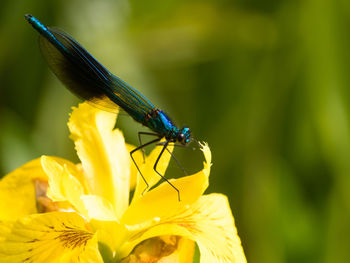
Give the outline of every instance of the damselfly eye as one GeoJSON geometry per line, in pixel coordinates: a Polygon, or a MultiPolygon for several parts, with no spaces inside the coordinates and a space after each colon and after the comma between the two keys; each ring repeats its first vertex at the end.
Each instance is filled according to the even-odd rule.
{"type": "Polygon", "coordinates": [[[186,136],[182,133],[179,133],[177,139],[179,142],[183,142],[183,141],[185,137],[186,136]]]}

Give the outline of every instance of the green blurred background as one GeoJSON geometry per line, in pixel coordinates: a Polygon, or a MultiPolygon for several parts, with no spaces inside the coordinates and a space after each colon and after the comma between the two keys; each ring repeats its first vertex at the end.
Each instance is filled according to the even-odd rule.
{"type": "MultiPolygon", "coordinates": [[[[30,12],[47,25],[58,26],[71,34],[108,68],[148,97],[156,105],[166,110],[181,127],[184,123],[191,127],[196,138],[208,142],[213,152],[213,165],[208,192],[221,192],[228,195],[248,262],[350,262],[350,88],[350,1],[346,0],[245,0],[230,1],[220,0],[147,0],[86,1],[0,0],[0,174],[5,174],[22,164],[43,154],[56,155],[77,161],[66,124],[71,107],[80,101],[65,89],[48,69],[39,51],[36,32],[25,22],[23,15],[30,12]]],[[[177,149],[176,154],[186,169],[192,171],[200,168],[202,160],[196,151],[177,149]]],[[[137,130],[147,130],[122,115],[117,122],[129,142],[137,144],[137,130]]],[[[169,170],[182,173],[173,163],[169,170]]]]}

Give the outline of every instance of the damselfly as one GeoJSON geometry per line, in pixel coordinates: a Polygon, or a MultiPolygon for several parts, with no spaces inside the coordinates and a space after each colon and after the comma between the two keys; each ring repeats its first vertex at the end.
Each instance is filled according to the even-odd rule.
{"type": "Polygon", "coordinates": [[[152,130],[154,132],[139,132],[138,135],[140,145],[129,153],[131,157],[146,185],[146,190],[149,186],[138,166],[133,156],[136,151],[140,150],[149,145],[155,143],[163,147],[154,165],[153,169],[178,192],[178,197],[180,201],[180,194],[178,189],[160,173],[157,170],[157,165],[165,150],[167,150],[186,174],[185,171],[172,154],[167,148],[170,142],[176,145],[187,146],[194,139],[191,135],[191,131],[188,127],[178,128],[164,112],[156,107],[139,92],[111,73],[102,65],[86,50],[75,40],[68,34],[57,29],[51,28],[44,25],[37,19],[28,13],[24,18],[40,33],[39,42],[42,53],[51,69],[62,83],[77,96],[107,111],[115,111],[118,106],[128,113],[133,119],[152,130]],[[141,136],[146,135],[156,136],[156,138],[142,145],[141,136]],[[159,143],[164,136],[165,142],[159,143]]]}

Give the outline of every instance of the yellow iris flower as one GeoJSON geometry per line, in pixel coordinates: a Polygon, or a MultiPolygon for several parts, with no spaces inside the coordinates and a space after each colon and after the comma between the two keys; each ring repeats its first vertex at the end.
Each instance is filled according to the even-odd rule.
{"type": "MultiPolygon", "coordinates": [[[[92,107],[86,103],[81,103],[78,108],[74,108],[68,124],[81,163],[75,164],[67,160],[55,157],[43,156],[26,164],[7,175],[0,182],[0,263],[35,262],[116,262],[129,263],[144,262],[175,263],[192,262],[195,241],[198,245],[201,263],[217,263],[246,262],[227,199],[224,195],[218,194],[202,195],[208,186],[211,161],[211,153],[207,145],[203,144],[201,149],[205,157],[204,168],[195,174],[170,181],[181,193],[181,201],[178,201],[177,192],[166,182],[144,192],[145,186],[130,158],[129,151],[135,147],[125,144],[121,131],[114,128],[116,115],[92,107]],[[129,195],[134,186],[134,194],[130,202],[129,195]]],[[[141,153],[134,155],[150,187],[158,183],[160,176],[153,171],[153,164],[159,153],[161,147],[156,147],[143,162],[141,153]]],[[[159,171],[164,174],[170,159],[170,154],[164,154],[158,165],[159,171]]]]}

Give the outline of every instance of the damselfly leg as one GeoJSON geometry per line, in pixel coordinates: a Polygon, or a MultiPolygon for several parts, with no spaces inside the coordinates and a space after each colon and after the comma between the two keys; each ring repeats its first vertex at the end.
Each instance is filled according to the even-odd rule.
{"type": "MultiPolygon", "coordinates": [[[[141,137],[141,135],[146,135],[159,137],[159,135],[155,133],[147,132],[138,132],[138,138],[140,146],[143,145],[141,137]]],[[[143,157],[143,161],[145,164],[145,151],[144,147],[141,148],[143,157]]]]}
{"type": "MultiPolygon", "coordinates": [[[[157,170],[157,165],[161,157],[168,145],[169,141],[166,141],[153,167],[157,174],[171,186],[177,191],[178,195],[178,200],[181,201],[180,197],[180,193],[178,189],[166,178],[160,173],[157,170]]],[[[168,152],[170,153],[169,149],[168,152]]],[[[173,157],[172,153],[171,156],[173,157]]]]}
{"type": "Polygon", "coordinates": [[[135,165],[137,169],[140,174],[146,185],[146,188],[144,189],[142,195],[149,187],[149,185],[147,181],[142,174],[134,158],[133,157],[133,153],[141,149],[141,150],[145,147],[149,145],[157,142],[161,140],[161,139],[159,136],[158,138],[153,140],[149,142],[139,146],[130,152],[130,154],[131,158],[135,165]]]}
{"type": "MultiPolygon", "coordinates": [[[[165,150],[169,151],[168,152],[182,170],[186,176],[188,174],[173,154],[167,147],[169,145],[170,141],[164,141],[166,142],[157,143],[162,139],[159,137],[144,144],[142,144],[142,141],[141,136],[144,135],[154,136],[158,136],[157,134],[148,132],[140,132],[138,133],[138,137],[140,144],[140,146],[139,146],[130,152],[130,155],[133,162],[141,176],[146,185],[146,188],[144,189],[142,195],[149,187],[149,185],[147,181],[140,170],[138,165],[133,157],[133,153],[134,153],[140,149],[143,153],[143,157],[145,162],[144,152],[144,148],[149,145],[154,143],[158,146],[163,146],[162,150],[158,156],[153,168],[156,173],[177,191],[179,202],[180,200],[180,194],[178,189],[166,178],[159,172],[157,170],[157,166],[159,161],[165,150]]],[[[181,145],[173,144],[175,145],[173,146],[183,146],[181,145]]]]}

